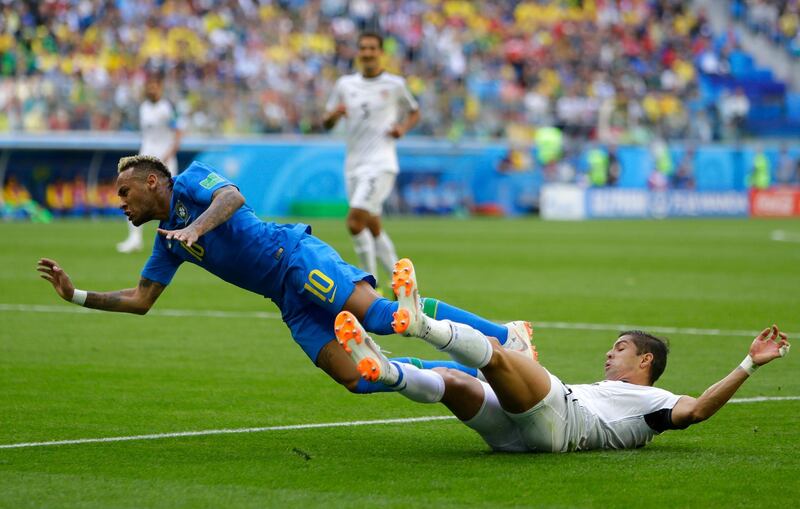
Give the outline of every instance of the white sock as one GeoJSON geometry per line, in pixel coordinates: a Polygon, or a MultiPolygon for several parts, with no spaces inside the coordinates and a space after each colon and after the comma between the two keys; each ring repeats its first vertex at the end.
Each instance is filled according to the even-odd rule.
{"type": "Polygon", "coordinates": [[[452,330],[450,342],[439,349],[448,353],[455,361],[470,367],[481,368],[487,365],[492,357],[493,351],[491,344],[484,334],[469,326],[453,322],[448,322],[452,330]]]}
{"type": "Polygon", "coordinates": [[[391,274],[395,264],[398,259],[393,242],[385,231],[383,231],[376,237],[374,237],[375,241],[376,252],[377,258],[383,268],[387,274],[391,274]]]}
{"type": "Polygon", "coordinates": [[[367,228],[352,236],[355,251],[360,261],[361,268],[377,278],[376,253],[375,240],[370,231],[367,228]]]}
{"type": "Polygon", "coordinates": [[[422,329],[416,336],[426,341],[434,346],[438,349],[441,349],[450,343],[453,335],[451,322],[447,320],[437,320],[423,315],[424,325],[422,329]]]}
{"type": "Polygon", "coordinates": [[[421,403],[435,403],[440,402],[444,394],[445,386],[442,376],[434,371],[426,369],[420,369],[410,364],[390,362],[402,373],[402,379],[399,385],[398,392],[413,401],[421,403]]]}
{"type": "Polygon", "coordinates": [[[129,235],[127,241],[132,242],[138,243],[142,243],[142,239],[143,235],[142,230],[142,226],[135,226],[132,222],[128,222],[129,231],[129,235]]]}

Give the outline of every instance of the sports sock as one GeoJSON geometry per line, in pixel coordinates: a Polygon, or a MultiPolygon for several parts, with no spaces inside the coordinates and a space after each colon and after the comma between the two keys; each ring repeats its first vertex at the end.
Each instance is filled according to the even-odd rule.
{"type": "Polygon", "coordinates": [[[436,299],[428,298],[422,298],[423,312],[430,317],[439,320],[448,320],[459,323],[468,325],[487,336],[497,338],[502,345],[506,342],[508,335],[508,328],[504,325],[496,323],[464,310],[458,308],[436,299]]]}
{"type": "Polygon", "coordinates": [[[385,231],[381,231],[379,235],[375,237],[375,246],[377,258],[384,270],[391,275],[395,264],[398,260],[395,248],[393,242],[385,231]]]}
{"type": "Polygon", "coordinates": [[[410,364],[393,363],[403,376],[398,384],[398,392],[413,401],[423,403],[435,403],[440,402],[444,394],[445,388],[444,380],[441,375],[433,371],[425,369],[420,369],[415,366],[410,364]]]}
{"type": "MultiPolygon", "coordinates": [[[[451,329],[451,340],[439,349],[448,353],[455,361],[468,366],[478,368],[482,368],[490,361],[493,352],[491,344],[484,334],[469,326],[452,322],[439,322],[448,324],[451,329]]],[[[435,320],[429,319],[428,322],[436,322],[435,320]]]]}
{"type": "Polygon", "coordinates": [[[382,383],[378,382],[370,382],[360,377],[353,392],[359,394],[367,394],[385,392],[393,392],[396,390],[382,383]]]}
{"type": "Polygon", "coordinates": [[[360,261],[361,268],[377,278],[377,274],[375,240],[370,231],[367,228],[352,236],[355,251],[360,261]]]}
{"type": "Polygon", "coordinates": [[[362,321],[364,328],[369,332],[382,335],[395,334],[391,324],[393,318],[392,314],[398,310],[398,303],[389,300],[385,298],[377,298],[369,307],[362,321]]]}
{"type": "Polygon", "coordinates": [[[138,243],[142,243],[142,239],[143,235],[142,230],[142,226],[136,226],[132,223],[128,222],[129,235],[127,241],[138,243]]]}
{"type": "Polygon", "coordinates": [[[468,367],[453,361],[431,360],[427,360],[409,357],[399,357],[395,358],[391,358],[390,360],[398,363],[409,364],[421,369],[431,369],[439,367],[458,370],[476,378],[478,377],[478,370],[475,368],[468,367]]]}

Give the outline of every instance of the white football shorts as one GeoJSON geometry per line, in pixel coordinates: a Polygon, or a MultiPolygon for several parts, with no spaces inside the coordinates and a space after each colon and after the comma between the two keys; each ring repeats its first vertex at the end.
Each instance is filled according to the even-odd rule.
{"type": "Polygon", "coordinates": [[[509,413],[503,410],[494,392],[488,384],[483,383],[485,398],[477,415],[464,423],[479,433],[487,444],[495,451],[516,452],[564,452],[575,449],[579,442],[579,438],[585,426],[585,416],[581,408],[570,396],[570,390],[556,377],[550,374],[551,387],[546,397],[528,411],[518,414],[509,413]]]}
{"type": "Polygon", "coordinates": [[[369,175],[354,175],[346,177],[346,189],[350,208],[365,210],[374,216],[381,216],[384,203],[390,195],[395,183],[396,175],[394,172],[382,172],[369,175]]]}
{"type": "Polygon", "coordinates": [[[551,381],[551,387],[546,397],[528,411],[518,414],[507,413],[510,419],[515,422],[524,443],[530,451],[541,452],[564,452],[576,450],[581,443],[581,438],[586,427],[587,417],[584,410],[571,395],[571,390],[564,385],[557,377],[549,373],[551,381]]]}

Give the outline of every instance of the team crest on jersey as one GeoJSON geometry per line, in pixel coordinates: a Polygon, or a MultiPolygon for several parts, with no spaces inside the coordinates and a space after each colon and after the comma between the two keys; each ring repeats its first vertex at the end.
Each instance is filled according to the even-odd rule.
{"type": "Polygon", "coordinates": [[[189,216],[188,211],[184,204],[182,202],[178,201],[176,205],[176,214],[178,218],[185,222],[187,221],[189,216]]]}
{"type": "Polygon", "coordinates": [[[390,93],[388,89],[382,89],[380,92],[381,98],[385,100],[389,98],[390,93]]]}

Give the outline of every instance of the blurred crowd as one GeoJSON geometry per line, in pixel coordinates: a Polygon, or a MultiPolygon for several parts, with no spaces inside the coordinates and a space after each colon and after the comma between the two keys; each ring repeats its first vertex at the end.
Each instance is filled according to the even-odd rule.
{"type": "Polygon", "coordinates": [[[745,23],[752,29],[770,38],[774,42],[784,47],[794,56],[800,56],[800,1],[796,0],[735,0],[732,4],[731,10],[734,17],[745,23]]]}
{"type": "Polygon", "coordinates": [[[654,139],[719,139],[720,125],[741,119],[740,111],[700,101],[697,83],[698,69],[724,66],[725,55],[736,48],[735,37],[714,37],[702,12],[694,12],[678,0],[475,0],[0,0],[0,131],[135,130],[145,74],[152,69],[166,74],[166,96],[175,103],[190,133],[319,133],[323,106],[337,76],[354,71],[355,41],[360,30],[373,30],[385,35],[386,69],[405,75],[424,112],[415,133],[453,138],[527,137],[538,126],[558,126],[567,136],[586,137],[609,143],[637,143],[654,139]]]}

